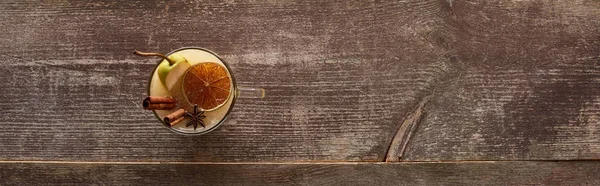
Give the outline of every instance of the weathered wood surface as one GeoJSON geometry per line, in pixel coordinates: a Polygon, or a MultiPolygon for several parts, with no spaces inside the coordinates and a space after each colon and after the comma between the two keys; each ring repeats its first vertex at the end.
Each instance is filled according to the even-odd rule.
{"type": "Polygon", "coordinates": [[[423,109],[424,114],[404,154],[404,160],[506,160],[519,159],[523,160],[540,159],[600,159],[600,1],[454,1],[451,15],[456,41],[451,44],[460,68],[445,82],[434,88],[433,98],[423,109]]]}
{"type": "Polygon", "coordinates": [[[154,161],[383,161],[389,146],[404,117],[429,90],[430,85],[442,76],[446,67],[444,53],[424,38],[431,31],[443,6],[437,1],[385,3],[365,2],[360,3],[304,1],[249,3],[227,2],[182,2],[166,4],[162,1],[115,3],[89,1],[62,1],[47,3],[1,1],[0,41],[2,78],[0,94],[3,119],[0,123],[0,159],[9,160],[154,161]],[[182,46],[202,46],[215,51],[231,64],[240,85],[264,87],[267,91],[267,98],[262,100],[239,100],[229,120],[217,130],[205,136],[187,137],[172,133],[159,124],[148,111],[142,110],[140,104],[145,94],[148,77],[156,60],[131,55],[133,49],[167,52],[182,46]]]}
{"type": "Polygon", "coordinates": [[[596,161],[590,162],[581,161],[579,162],[496,162],[438,163],[350,164],[105,164],[39,163],[35,164],[25,163],[0,163],[0,177],[4,185],[129,185],[282,185],[434,185],[600,185],[600,178],[597,174],[600,170],[600,162],[596,161]]]}
{"type": "Polygon", "coordinates": [[[1,73],[0,92],[0,160],[150,161],[359,161],[525,159],[598,159],[600,151],[598,111],[600,43],[600,3],[596,1],[450,1],[428,0],[392,2],[329,2],[307,1],[245,2],[173,2],[153,1],[118,3],[114,2],[74,1],[31,2],[0,1],[0,67],[1,73]],[[239,100],[229,120],[217,130],[207,135],[191,137],[179,136],[162,127],[140,104],[145,95],[148,76],[156,61],[131,55],[133,49],[166,52],[184,46],[201,46],[215,51],[231,64],[240,85],[267,88],[267,98],[262,100],[239,100]]]}

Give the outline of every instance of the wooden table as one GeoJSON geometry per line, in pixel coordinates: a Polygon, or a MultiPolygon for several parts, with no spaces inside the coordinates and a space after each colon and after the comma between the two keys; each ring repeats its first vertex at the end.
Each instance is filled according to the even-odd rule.
{"type": "Polygon", "coordinates": [[[533,184],[600,185],[600,100],[600,0],[523,1],[493,0],[455,1],[451,0],[371,1],[235,1],[110,1],[64,0],[32,2],[6,0],[0,2],[0,88],[0,181],[2,185],[140,184],[161,185],[203,184],[208,185],[467,185],[478,184],[511,185],[533,184]],[[199,46],[213,50],[230,63],[240,85],[260,87],[267,89],[266,99],[240,99],[227,121],[215,131],[203,136],[184,136],[173,133],[159,123],[149,111],[142,110],[141,101],[146,95],[147,82],[156,60],[132,55],[133,50],[167,52],[185,46],[199,46]]]}

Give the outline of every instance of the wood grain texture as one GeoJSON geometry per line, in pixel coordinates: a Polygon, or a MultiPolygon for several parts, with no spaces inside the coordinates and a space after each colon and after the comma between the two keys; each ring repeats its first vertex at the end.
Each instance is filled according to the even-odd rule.
{"type": "Polygon", "coordinates": [[[404,119],[422,97],[431,94],[430,87],[442,79],[452,67],[443,41],[432,42],[430,35],[443,36],[445,23],[442,17],[449,8],[440,0],[402,2],[331,2],[309,1],[245,2],[197,1],[175,2],[152,1],[119,3],[110,1],[54,1],[45,3],[24,1],[0,1],[0,70],[6,73],[0,74],[0,106],[3,119],[0,123],[0,160],[147,161],[383,161],[389,145],[404,119]],[[166,52],[184,46],[201,46],[215,51],[230,63],[240,85],[261,87],[267,89],[267,98],[262,100],[238,100],[233,113],[224,125],[208,135],[191,137],[177,135],[164,128],[140,104],[145,95],[147,80],[156,60],[131,55],[132,50],[166,52]]]}
{"type": "Polygon", "coordinates": [[[410,163],[388,164],[194,164],[63,164],[22,164],[4,163],[0,164],[0,176],[4,185],[144,185],[282,185],[433,185],[600,185],[600,178],[596,175],[600,168],[600,162],[594,162],[483,162],[461,163],[410,163]]]}
{"type": "Polygon", "coordinates": [[[433,98],[404,155],[405,160],[493,160],[586,159],[600,159],[600,73],[600,1],[453,1],[449,21],[454,29],[450,34],[459,39],[450,46],[461,69],[453,74],[449,80],[435,87],[433,98]]]}
{"type": "Polygon", "coordinates": [[[129,2],[103,1],[52,1],[48,2],[0,1],[0,71],[0,88],[0,160],[153,161],[368,161],[403,160],[463,160],[600,159],[599,85],[600,43],[600,2],[591,0],[563,1],[458,1],[429,0],[393,2],[332,2],[310,1],[244,2],[230,1],[129,2]],[[130,53],[134,50],[165,52],[184,46],[201,46],[215,51],[231,64],[240,85],[261,87],[267,89],[267,98],[262,100],[239,100],[229,120],[217,130],[205,136],[186,137],[171,133],[160,125],[140,104],[145,95],[148,76],[156,60],[138,58],[130,53]],[[422,108],[417,116],[413,111],[427,97],[432,97],[422,108]],[[408,120],[420,122],[403,126],[408,120]]]}

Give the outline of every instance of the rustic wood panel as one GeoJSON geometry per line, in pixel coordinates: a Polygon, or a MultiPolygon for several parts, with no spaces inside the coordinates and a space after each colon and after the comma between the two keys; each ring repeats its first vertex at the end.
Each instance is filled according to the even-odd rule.
{"type": "Polygon", "coordinates": [[[4,163],[0,164],[0,176],[4,185],[97,185],[246,185],[400,185],[596,185],[600,184],[600,178],[596,175],[600,168],[600,162],[482,162],[460,163],[409,163],[387,164],[194,164],[68,164],[61,163],[57,164],[4,163]]]}
{"type": "Polygon", "coordinates": [[[452,67],[444,38],[446,23],[443,17],[449,9],[446,2],[431,0],[404,2],[331,2],[309,1],[245,2],[176,2],[152,1],[120,3],[108,1],[54,1],[48,2],[0,1],[0,70],[6,73],[0,74],[0,107],[2,111],[0,125],[0,160],[150,161],[332,161],[382,161],[405,116],[414,109],[421,98],[429,94],[431,86],[443,79],[452,67]],[[148,111],[141,110],[140,102],[145,95],[148,76],[156,60],[131,55],[132,49],[166,52],[184,46],[200,46],[214,50],[230,62],[240,85],[264,87],[268,92],[265,100],[239,100],[230,119],[219,129],[205,136],[186,137],[171,133],[157,122],[148,111]]]}
{"type": "Polygon", "coordinates": [[[449,21],[457,41],[449,44],[461,69],[449,76],[447,81],[436,86],[432,100],[424,107],[422,118],[403,156],[404,160],[506,160],[519,159],[523,160],[554,159],[600,159],[600,82],[600,1],[453,1],[449,21]]]}
{"type": "Polygon", "coordinates": [[[0,108],[3,119],[0,123],[0,160],[200,161],[316,161],[320,160],[359,161],[515,159],[599,159],[600,153],[598,91],[600,52],[600,3],[596,1],[446,1],[431,0],[400,2],[330,2],[308,1],[246,2],[170,2],[156,1],[134,2],[56,1],[46,2],[0,1],[0,57],[1,71],[0,108]],[[217,131],[205,136],[185,137],[170,133],[156,122],[149,112],[140,110],[139,100],[144,97],[146,81],[154,61],[131,55],[133,49],[166,52],[184,46],[201,46],[214,50],[231,63],[241,85],[265,87],[269,96],[263,100],[240,100],[231,118],[217,131]]]}

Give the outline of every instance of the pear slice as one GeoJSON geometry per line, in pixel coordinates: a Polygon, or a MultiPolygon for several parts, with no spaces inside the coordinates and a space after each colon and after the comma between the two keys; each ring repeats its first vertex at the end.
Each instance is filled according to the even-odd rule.
{"type": "Polygon", "coordinates": [[[186,61],[182,61],[178,63],[170,70],[165,79],[165,84],[167,88],[167,90],[171,91],[175,85],[179,80],[181,77],[191,65],[186,61]]]}

